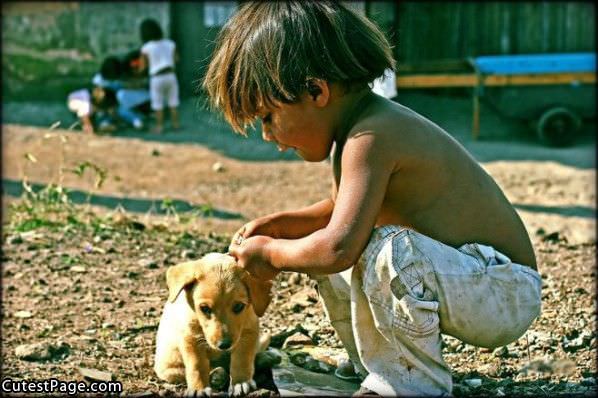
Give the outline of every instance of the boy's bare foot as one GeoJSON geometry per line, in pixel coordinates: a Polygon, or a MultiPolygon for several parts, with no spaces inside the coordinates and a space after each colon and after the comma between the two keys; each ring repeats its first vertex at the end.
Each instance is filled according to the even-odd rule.
{"type": "Polygon", "coordinates": [[[362,386],[351,396],[354,397],[364,397],[377,396],[381,396],[375,392],[368,389],[362,386]]]}

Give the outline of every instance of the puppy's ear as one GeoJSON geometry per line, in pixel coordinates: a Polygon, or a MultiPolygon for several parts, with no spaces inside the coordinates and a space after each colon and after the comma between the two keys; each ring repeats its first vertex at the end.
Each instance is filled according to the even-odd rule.
{"type": "Polygon", "coordinates": [[[243,280],[249,291],[250,298],[254,311],[258,317],[261,317],[265,312],[272,299],[271,289],[273,284],[272,281],[265,281],[252,277],[249,273],[245,273],[243,280]]]}
{"type": "Polygon", "coordinates": [[[169,293],[168,302],[174,302],[182,290],[200,277],[201,264],[198,260],[193,262],[188,262],[179,264],[168,268],[166,275],[168,290],[169,288],[169,293]]]}

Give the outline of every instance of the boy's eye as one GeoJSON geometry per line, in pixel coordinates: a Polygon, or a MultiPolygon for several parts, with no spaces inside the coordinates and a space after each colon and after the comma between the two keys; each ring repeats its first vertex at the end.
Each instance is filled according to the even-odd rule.
{"type": "Polygon", "coordinates": [[[245,304],[240,302],[234,304],[232,309],[235,314],[239,314],[240,313],[244,310],[245,306],[245,304]]]}
{"type": "Polygon", "coordinates": [[[262,119],[262,123],[270,123],[271,121],[271,113],[268,114],[264,117],[262,119]]]}
{"type": "Polygon", "coordinates": [[[200,310],[204,315],[209,316],[211,315],[212,311],[210,307],[206,305],[200,305],[200,310]]]}

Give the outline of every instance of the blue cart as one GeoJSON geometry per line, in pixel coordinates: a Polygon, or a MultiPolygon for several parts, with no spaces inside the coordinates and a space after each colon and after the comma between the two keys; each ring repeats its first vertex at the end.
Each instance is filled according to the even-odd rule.
{"type": "Polygon", "coordinates": [[[397,76],[397,88],[473,87],[472,134],[475,140],[479,137],[480,114],[480,97],[502,115],[529,121],[541,141],[552,146],[563,146],[572,143],[580,129],[583,119],[595,117],[596,53],[564,53],[562,54],[539,54],[482,56],[468,59],[468,63],[473,69],[474,73],[419,75],[397,76]]]}

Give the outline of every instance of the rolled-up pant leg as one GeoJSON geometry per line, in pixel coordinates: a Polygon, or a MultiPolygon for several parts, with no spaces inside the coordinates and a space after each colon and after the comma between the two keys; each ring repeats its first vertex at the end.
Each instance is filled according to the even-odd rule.
{"type": "Polygon", "coordinates": [[[331,324],[337,333],[355,368],[364,378],[367,374],[367,372],[361,363],[357,350],[353,334],[351,316],[351,287],[350,287],[352,267],[340,273],[328,275],[312,275],[311,277],[318,282],[318,290],[323,302],[326,314],[331,324]]]}

